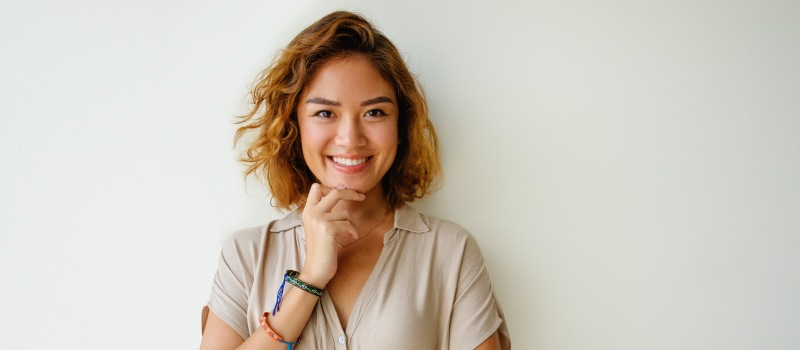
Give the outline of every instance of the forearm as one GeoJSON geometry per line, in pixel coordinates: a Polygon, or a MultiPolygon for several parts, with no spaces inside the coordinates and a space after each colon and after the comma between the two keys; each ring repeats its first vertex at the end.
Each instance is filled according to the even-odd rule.
{"type": "MultiPolygon", "coordinates": [[[[313,184],[303,210],[303,226],[305,235],[307,258],[302,271],[296,278],[302,282],[319,289],[323,289],[333,277],[337,270],[338,247],[342,246],[335,240],[341,232],[357,237],[358,233],[353,224],[351,214],[344,210],[332,212],[332,208],[342,200],[353,201],[362,201],[365,196],[352,190],[323,188],[318,184],[313,184]]],[[[319,298],[307,291],[287,285],[278,312],[268,315],[267,322],[270,328],[286,342],[296,342],[308,321],[319,298]]],[[[238,349],[246,350],[267,349],[286,349],[287,345],[277,341],[263,330],[259,330],[251,335],[238,349]]]]}
{"type": "MultiPolygon", "coordinates": [[[[282,337],[285,341],[294,342],[299,338],[315,306],[319,299],[318,297],[300,289],[286,284],[287,289],[282,299],[279,312],[274,315],[270,314],[267,321],[270,327],[274,332],[282,337]]],[[[287,349],[287,345],[279,342],[274,339],[262,329],[260,329],[252,334],[237,350],[287,349]]]]}

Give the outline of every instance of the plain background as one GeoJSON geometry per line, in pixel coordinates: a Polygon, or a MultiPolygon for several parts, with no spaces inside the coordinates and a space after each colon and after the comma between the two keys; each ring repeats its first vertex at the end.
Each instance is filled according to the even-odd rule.
{"type": "Polygon", "coordinates": [[[233,117],[245,111],[247,87],[291,36],[334,9],[356,10],[367,16],[395,42],[425,87],[442,146],[444,189],[414,205],[422,211],[461,223],[478,238],[507,317],[515,349],[799,349],[800,337],[800,4],[795,1],[479,1],[79,1],[3,0],[0,7],[0,347],[6,349],[196,349],[200,339],[200,310],[207,300],[222,242],[235,230],[264,223],[282,215],[271,208],[263,188],[244,184],[232,145],[233,117]]]}

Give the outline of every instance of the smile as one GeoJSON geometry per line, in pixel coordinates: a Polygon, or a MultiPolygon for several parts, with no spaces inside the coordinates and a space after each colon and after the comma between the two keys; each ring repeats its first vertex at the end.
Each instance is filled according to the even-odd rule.
{"type": "Polygon", "coordinates": [[[358,158],[355,159],[339,157],[330,156],[329,158],[335,163],[340,165],[349,166],[356,166],[362,164],[367,161],[370,157],[358,158]]]}

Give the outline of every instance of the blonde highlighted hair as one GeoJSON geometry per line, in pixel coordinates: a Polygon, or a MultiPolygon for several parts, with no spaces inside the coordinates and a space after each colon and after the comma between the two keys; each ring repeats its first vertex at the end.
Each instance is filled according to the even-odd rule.
{"type": "Polygon", "coordinates": [[[247,135],[250,141],[241,160],[247,167],[245,177],[254,174],[266,180],[277,208],[290,209],[304,205],[309,189],[316,179],[303,158],[296,112],[300,96],[319,68],[331,59],[357,55],[364,58],[375,67],[386,81],[393,85],[398,100],[399,114],[398,122],[399,144],[395,160],[381,182],[388,203],[394,208],[422,197],[434,189],[433,185],[441,174],[436,133],[428,116],[427,103],[421,88],[408,69],[396,47],[380,32],[361,16],[349,12],[339,11],[327,15],[305,29],[290,42],[269,67],[260,73],[251,91],[252,107],[249,113],[238,118],[239,127],[234,138],[236,145],[247,135]]]}

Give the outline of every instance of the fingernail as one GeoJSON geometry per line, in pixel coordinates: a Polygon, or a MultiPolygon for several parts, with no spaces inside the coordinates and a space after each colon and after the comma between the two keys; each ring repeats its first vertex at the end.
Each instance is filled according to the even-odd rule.
{"type": "Polygon", "coordinates": [[[335,188],[342,190],[346,189],[346,186],[342,185],[340,185],[335,188]]]}

